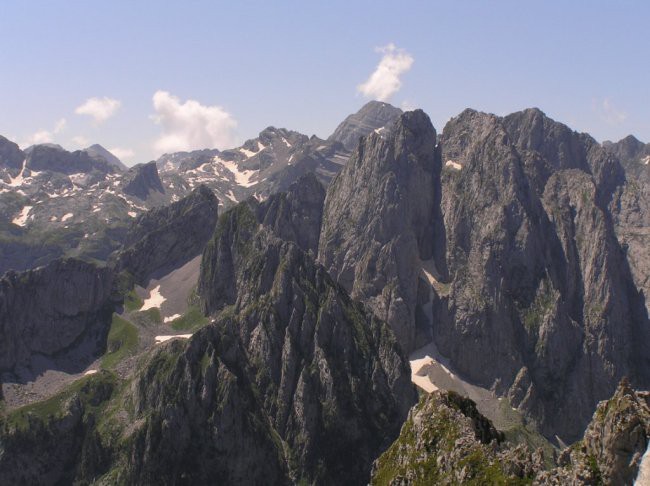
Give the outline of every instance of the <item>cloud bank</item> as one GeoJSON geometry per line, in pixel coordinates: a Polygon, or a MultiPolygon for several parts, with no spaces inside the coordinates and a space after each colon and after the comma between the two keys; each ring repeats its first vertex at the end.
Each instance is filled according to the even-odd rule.
{"type": "Polygon", "coordinates": [[[182,103],[179,98],[166,91],[158,90],[153,97],[153,105],[156,113],[151,118],[162,127],[162,133],[154,144],[154,149],[158,154],[209,148],[227,148],[236,145],[235,131],[237,124],[236,120],[220,106],[207,106],[190,99],[182,103]]]}
{"type": "Polygon", "coordinates": [[[75,109],[75,113],[79,115],[84,115],[92,117],[97,124],[102,123],[114,115],[122,104],[119,100],[106,97],[101,98],[97,97],[93,97],[88,99],[81,105],[75,109]]]}
{"type": "Polygon", "coordinates": [[[382,58],[374,71],[366,81],[357,87],[357,91],[361,93],[366,97],[372,98],[381,101],[387,101],[401,88],[401,84],[400,76],[406,72],[409,71],[414,61],[413,57],[403,49],[398,48],[390,42],[387,46],[376,48],[376,51],[382,54],[382,58]]]}

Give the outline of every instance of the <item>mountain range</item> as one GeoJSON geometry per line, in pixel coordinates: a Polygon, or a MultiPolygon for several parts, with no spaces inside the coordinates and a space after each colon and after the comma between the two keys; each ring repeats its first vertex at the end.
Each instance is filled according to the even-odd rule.
{"type": "Polygon", "coordinates": [[[423,110],[404,111],[383,102],[371,102],[344,120],[326,140],[271,126],[240,147],[165,154],[157,160],[129,168],[98,144],[74,153],[48,144],[24,149],[0,136],[0,272],[0,427],[0,483],[19,484],[630,484],[650,471],[650,330],[648,293],[650,289],[650,148],[633,137],[601,144],[532,108],[501,117],[468,109],[451,119],[439,133],[423,110]]]}

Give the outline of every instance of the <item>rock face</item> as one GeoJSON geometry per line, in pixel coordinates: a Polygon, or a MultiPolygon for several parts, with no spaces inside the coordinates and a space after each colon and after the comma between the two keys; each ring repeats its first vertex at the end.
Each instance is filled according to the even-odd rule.
{"type": "Polygon", "coordinates": [[[444,231],[440,209],[440,154],[436,147],[436,133],[429,119],[421,110],[402,114],[391,128],[380,133],[372,133],[361,142],[344,169],[328,188],[325,205],[319,249],[319,259],[335,280],[350,292],[353,297],[365,300],[379,317],[389,323],[404,349],[410,351],[418,344],[426,342],[426,327],[421,329],[423,336],[419,335],[416,321],[423,303],[419,296],[428,285],[421,276],[424,261],[428,263],[434,278],[439,278],[446,273],[444,254],[444,231]]]}
{"type": "Polygon", "coordinates": [[[506,444],[499,445],[503,440],[503,436],[495,430],[491,423],[477,411],[474,402],[453,392],[436,392],[422,396],[418,405],[411,410],[398,439],[374,462],[371,485],[492,484],[528,484],[543,467],[543,458],[539,452],[532,454],[522,446],[513,449],[506,444]]]}
{"type": "Polygon", "coordinates": [[[200,186],[187,197],[169,206],[153,209],[137,218],[132,224],[126,236],[124,248],[116,257],[116,266],[119,271],[126,270],[132,274],[136,282],[143,285],[153,276],[158,274],[163,275],[170,270],[176,268],[201,253],[213,232],[218,216],[218,200],[211,190],[204,186],[200,186]]]}
{"type": "Polygon", "coordinates": [[[251,239],[259,227],[265,227],[283,240],[295,243],[300,249],[313,255],[317,252],[323,209],[324,190],[313,174],[308,174],[300,179],[290,187],[288,192],[277,194],[259,204],[253,197],[222,216],[214,234],[203,255],[202,269],[197,290],[202,297],[205,313],[210,314],[222,309],[226,305],[234,304],[237,298],[238,283],[235,269],[247,255],[242,255],[232,248],[251,239]],[[214,269],[217,264],[219,270],[214,269]]]}
{"type": "Polygon", "coordinates": [[[443,207],[447,240],[450,289],[433,328],[438,347],[468,378],[508,393],[514,405],[536,421],[548,437],[558,433],[569,442],[579,437],[597,402],[611,395],[622,375],[630,376],[637,387],[649,385],[647,353],[638,343],[648,335],[649,326],[642,299],[635,288],[623,251],[617,241],[608,205],[623,178],[620,164],[588,136],[577,134],[534,109],[501,118],[468,110],[448,123],[440,139],[446,168],[443,180],[443,207]]]}
{"type": "Polygon", "coordinates": [[[165,192],[158,174],[157,166],[155,162],[150,162],[146,164],[140,164],[132,168],[128,173],[129,179],[125,184],[123,190],[125,193],[136,197],[142,200],[147,200],[151,193],[157,192],[161,194],[165,192]]]}
{"type": "Polygon", "coordinates": [[[357,113],[350,115],[338,126],[334,132],[327,140],[341,142],[346,149],[350,151],[355,150],[359,143],[359,139],[366,136],[375,130],[379,129],[393,122],[402,114],[402,110],[384,102],[374,101],[370,101],[360,109],[357,113]]]}
{"type": "Polygon", "coordinates": [[[257,206],[256,215],[260,224],[271,229],[274,234],[287,241],[295,242],[301,249],[314,255],[317,255],[325,194],[325,190],[314,173],[308,173],[290,186],[286,192],[275,194],[257,206]]]}
{"type": "Polygon", "coordinates": [[[0,169],[7,170],[10,175],[15,177],[20,171],[24,159],[24,155],[17,144],[14,143],[4,137],[0,136],[0,169]]]}
{"type": "Polygon", "coordinates": [[[646,307],[650,313],[650,256],[647,249],[650,245],[650,144],[644,144],[632,136],[628,136],[617,143],[605,142],[604,147],[618,157],[625,169],[625,182],[616,192],[611,202],[610,207],[614,219],[617,235],[626,253],[636,285],[639,289],[643,290],[646,300],[646,307]]]}
{"type": "Polygon", "coordinates": [[[112,309],[111,293],[114,275],[110,269],[76,260],[57,260],[44,267],[22,273],[8,272],[0,281],[0,371],[11,371],[17,366],[28,366],[31,358],[35,354],[51,357],[88,341],[94,347],[96,352],[100,352],[110,324],[112,309]]]}
{"type": "Polygon", "coordinates": [[[320,484],[330,484],[342,481],[359,484],[366,480],[373,456],[388,444],[387,439],[396,436],[398,428],[414,398],[414,391],[408,379],[408,366],[387,326],[365,312],[360,304],[351,301],[344,289],[335,284],[322,267],[294,243],[279,239],[264,227],[260,227],[250,206],[242,204],[221,216],[214,238],[204,253],[199,288],[206,309],[211,315],[223,309],[216,320],[230,328],[252,368],[264,402],[263,409],[282,440],[286,441],[296,465],[293,476],[320,484]]]}

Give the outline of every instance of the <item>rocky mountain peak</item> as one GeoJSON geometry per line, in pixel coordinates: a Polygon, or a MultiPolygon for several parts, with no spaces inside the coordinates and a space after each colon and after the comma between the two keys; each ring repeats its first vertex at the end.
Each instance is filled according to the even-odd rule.
{"type": "Polygon", "coordinates": [[[146,201],[150,194],[155,192],[163,194],[165,190],[160,179],[157,168],[156,162],[153,161],[145,164],[139,164],[130,169],[127,176],[123,190],[125,193],[146,201]]]}
{"type": "Polygon", "coordinates": [[[328,140],[341,142],[347,150],[354,150],[357,146],[360,138],[389,124],[402,114],[402,110],[387,103],[376,101],[369,101],[356,113],[348,116],[335,130],[328,140]]]}
{"type": "Polygon", "coordinates": [[[436,144],[436,133],[428,117],[420,110],[402,114],[390,129],[380,133],[371,133],[362,140],[346,166],[328,188],[325,205],[319,250],[319,259],[334,278],[357,298],[370,302],[376,313],[390,324],[403,348],[411,351],[416,341],[416,323],[417,295],[422,261],[431,261],[437,278],[445,275],[444,246],[444,233],[440,211],[440,182],[441,160],[436,144]]]}
{"type": "Polygon", "coordinates": [[[129,169],[122,161],[109,151],[102,146],[98,144],[94,144],[82,150],[87,153],[93,157],[98,157],[104,160],[121,171],[125,171],[129,169]]]}

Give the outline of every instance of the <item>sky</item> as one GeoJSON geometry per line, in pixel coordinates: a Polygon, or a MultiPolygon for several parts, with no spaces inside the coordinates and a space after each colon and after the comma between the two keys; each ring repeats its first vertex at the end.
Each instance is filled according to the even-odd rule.
{"type": "Polygon", "coordinates": [[[283,127],[326,138],[347,115],[356,111],[369,99],[379,99],[407,109],[422,108],[440,132],[446,121],[468,107],[501,115],[535,106],[575,130],[588,132],[598,140],[617,140],[629,134],[650,143],[650,1],[556,1],[351,1],[182,1],[1,0],[0,5],[0,133],[25,148],[33,143],[54,142],[72,151],[98,142],[131,165],[151,160],[166,152],[203,148],[232,148],[269,126],[283,127]]]}

